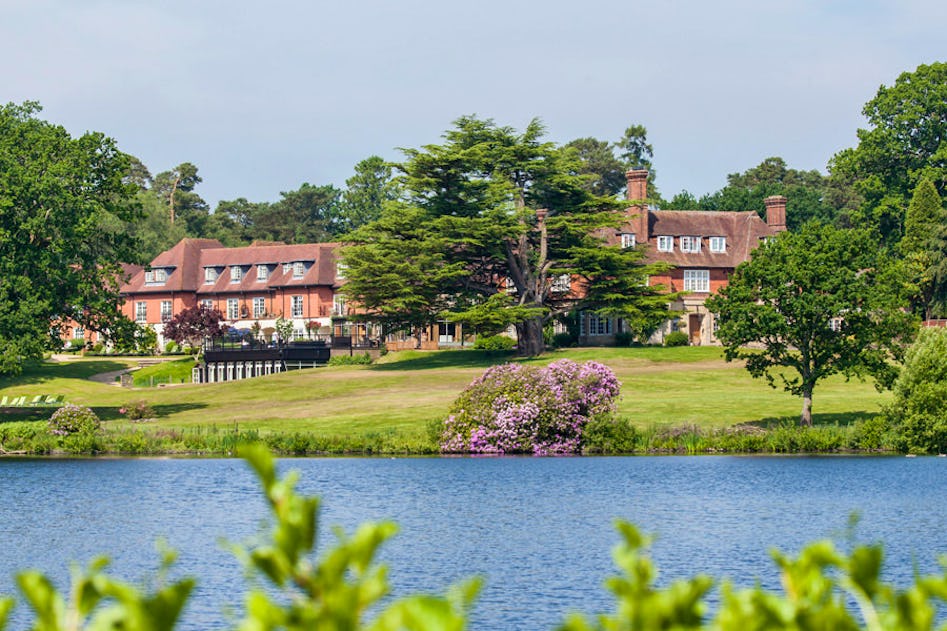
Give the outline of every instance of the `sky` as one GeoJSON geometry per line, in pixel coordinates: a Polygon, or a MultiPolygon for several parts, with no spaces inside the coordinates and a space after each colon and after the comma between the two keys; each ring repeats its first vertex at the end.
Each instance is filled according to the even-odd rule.
{"type": "Polygon", "coordinates": [[[947,57],[943,35],[947,6],[943,0],[584,0],[480,0],[460,3],[447,0],[269,0],[0,0],[0,102],[40,101],[43,117],[77,135],[91,130],[104,132],[156,174],[187,160],[197,165],[204,182],[195,190],[214,207],[219,200],[273,201],[304,183],[344,185],[357,162],[372,155],[399,161],[400,149],[436,143],[457,117],[472,114],[520,130],[538,116],[548,128],[548,139],[561,144],[583,136],[616,142],[631,123],[646,126],[660,191],[668,198],[684,189],[698,196],[724,187],[727,174],[745,171],[771,156],[782,156],[792,168],[824,170],[835,152],[857,144],[856,130],[867,125],[860,111],[881,85],[892,85],[899,74],[947,57]]]}

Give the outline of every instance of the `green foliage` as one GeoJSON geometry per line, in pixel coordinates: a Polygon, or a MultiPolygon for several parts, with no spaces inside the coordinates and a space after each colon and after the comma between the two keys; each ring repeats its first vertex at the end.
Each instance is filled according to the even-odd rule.
{"type": "Polygon", "coordinates": [[[373,360],[369,352],[363,352],[365,353],[350,355],[334,355],[329,358],[328,365],[331,366],[358,365],[369,365],[373,363],[373,360]]]}
{"type": "Polygon", "coordinates": [[[561,332],[553,335],[552,340],[552,346],[556,348],[566,348],[575,346],[577,343],[577,336],[570,332],[561,332]]]}
{"type": "Polygon", "coordinates": [[[282,343],[286,343],[292,340],[294,331],[294,326],[292,321],[280,316],[275,323],[275,329],[278,340],[282,343]]]}
{"type": "MultiPolygon", "coordinates": [[[[589,192],[576,152],[542,141],[546,130],[536,119],[521,133],[488,120],[462,116],[445,135],[445,143],[407,150],[402,166],[406,203],[388,203],[379,220],[351,234],[342,255],[348,269],[345,291],[349,299],[392,328],[418,328],[436,321],[444,311],[465,312],[503,290],[510,292],[521,311],[515,313],[519,349],[530,357],[543,352],[543,325],[572,309],[592,309],[636,320],[641,312],[666,311],[667,296],[660,296],[661,288],[648,287],[641,281],[658,268],[645,265],[643,250],[604,245],[600,230],[617,228],[625,217],[620,203],[612,197],[598,197],[589,192]],[[586,287],[580,297],[553,282],[563,276],[582,279],[586,287]]],[[[499,310],[509,320],[515,312],[499,310]]]]}
{"type": "Polygon", "coordinates": [[[100,418],[89,408],[72,404],[66,404],[55,411],[50,418],[48,424],[48,432],[54,435],[65,436],[75,434],[90,434],[96,432],[101,426],[100,418]]]}
{"type": "Polygon", "coordinates": [[[633,453],[637,450],[638,432],[626,419],[610,416],[602,416],[594,418],[585,426],[583,434],[583,453],[594,454],[628,454],[633,453]]]}
{"type": "Polygon", "coordinates": [[[801,424],[811,424],[811,401],[815,384],[836,372],[849,376],[871,375],[881,387],[890,387],[897,372],[892,362],[899,360],[914,331],[914,320],[905,311],[905,289],[897,267],[873,246],[868,233],[809,224],[797,233],[785,233],[756,249],[751,260],[738,266],[728,286],[706,301],[707,309],[720,315],[717,336],[724,346],[727,360],[742,359],[753,377],[764,377],[773,388],[779,381],[787,391],[803,398],[801,424]]]}
{"type": "Polygon", "coordinates": [[[166,343],[164,349],[164,354],[173,354],[179,351],[179,347],[177,343],[172,340],[166,343]]]}
{"type": "Polygon", "coordinates": [[[669,347],[687,346],[689,341],[687,334],[682,331],[672,331],[665,336],[664,341],[664,346],[669,347]]]}
{"type": "Polygon", "coordinates": [[[516,341],[508,336],[502,335],[485,335],[477,337],[473,345],[474,350],[497,351],[510,351],[514,349],[516,345],[516,341]]]}
{"type": "Polygon", "coordinates": [[[41,109],[37,103],[27,102],[21,105],[9,104],[0,106],[0,373],[17,373],[25,359],[40,358],[46,349],[61,347],[60,335],[69,318],[91,331],[108,331],[119,337],[130,323],[120,313],[121,262],[133,262],[137,260],[136,243],[128,232],[128,224],[138,217],[133,201],[134,187],[123,181],[130,164],[112,140],[94,131],[73,139],[64,128],[36,118],[41,109]]]}
{"type": "Polygon", "coordinates": [[[119,409],[119,413],[124,414],[129,420],[136,421],[151,419],[155,417],[155,412],[151,405],[146,400],[138,400],[128,403],[119,409]]]}
{"type": "Polygon", "coordinates": [[[868,121],[868,128],[857,130],[858,146],[841,152],[833,158],[831,166],[833,178],[851,182],[860,202],[853,217],[859,225],[876,231],[886,245],[895,246],[902,236],[909,199],[919,182],[926,178],[934,184],[941,196],[947,193],[947,169],[944,158],[947,153],[947,63],[935,62],[901,74],[892,86],[881,86],[875,96],[864,106],[863,113],[868,121]]]}
{"type": "Polygon", "coordinates": [[[943,361],[947,350],[947,329],[939,328],[922,328],[915,342],[907,352],[903,368],[894,386],[894,402],[885,409],[885,417],[890,422],[898,436],[898,445],[901,450],[916,453],[947,453],[947,408],[944,404],[947,399],[947,362],[943,361]]]}

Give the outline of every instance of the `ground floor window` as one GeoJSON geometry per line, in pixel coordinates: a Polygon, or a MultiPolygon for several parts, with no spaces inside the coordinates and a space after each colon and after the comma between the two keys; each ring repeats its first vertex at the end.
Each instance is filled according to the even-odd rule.
{"type": "Polygon", "coordinates": [[[239,299],[227,299],[227,319],[231,320],[235,320],[239,319],[239,299]]]}
{"type": "Polygon", "coordinates": [[[204,299],[200,301],[201,306],[206,309],[210,310],[214,308],[213,300],[209,299],[204,299]]]}
{"type": "Polygon", "coordinates": [[[613,331],[612,326],[612,320],[594,313],[585,313],[580,319],[580,335],[585,336],[598,336],[611,335],[613,331]]]}
{"type": "Polygon", "coordinates": [[[147,302],[142,301],[135,303],[135,318],[136,322],[141,323],[147,322],[147,302]]]}
{"type": "Polygon", "coordinates": [[[83,327],[77,325],[73,330],[73,339],[79,340],[83,340],[85,332],[83,327]]]}
{"type": "Polygon", "coordinates": [[[291,314],[294,318],[303,316],[303,296],[292,296],[292,301],[291,314]]]}
{"type": "Polygon", "coordinates": [[[172,318],[172,301],[161,301],[161,318],[162,322],[166,322],[172,318]]]}
{"type": "Polygon", "coordinates": [[[254,297],[253,300],[253,318],[260,318],[264,316],[266,311],[265,308],[265,298],[261,297],[254,297]]]}

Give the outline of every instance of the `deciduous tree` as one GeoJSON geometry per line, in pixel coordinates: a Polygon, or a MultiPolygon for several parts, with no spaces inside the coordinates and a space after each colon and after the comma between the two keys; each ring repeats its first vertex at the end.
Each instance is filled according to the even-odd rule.
{"type": "Polygon", "coordinates": [[[118,332],[122,328],[118,292],[123,276],[121,262],[134,262],[136,245],[128,230],[129,223],[139,216],[133,200],[136,186],[128,180],[129,161],[112,140],[95,131],[73,139],[63,127],[38,119],[38,103],[0,105],[0,372],[20,371],[22,359],[39,357],[46,348],[59,346],[61,322],[69,317],[90,330],[118,332]]]}
{"type": "Polygon", "coordinates": [[[868,232],[808,224],[797,233],[787,232],[755,250],[752,260],[738,266],[728,286],[707,301],[707,308],[719,314],[718,338],[723,343],[727,360],[742,359],[753,377],[764,377],[772,387],[780,382],[787,391],[803,398],[801,424],[812,425],[812,394],[817,382],[838,372],[847,376],[871,375],[880,386],[890,386],[897,372],[890,362],[900,359],[915,327],[913,319],[903,308],[906,302],[896,268],[871,243],[868,232]]]}
{"type": "Polygon", "coordinates": [[[225,323],[223,314],[215,309],[208,308],[202,305],[199,305],[182,310],[164,324],[163,336],[180,344],[185,344],[193,347],[200,346],[204,339],[216,338],[224,334],[228,327],[225,323]]]}

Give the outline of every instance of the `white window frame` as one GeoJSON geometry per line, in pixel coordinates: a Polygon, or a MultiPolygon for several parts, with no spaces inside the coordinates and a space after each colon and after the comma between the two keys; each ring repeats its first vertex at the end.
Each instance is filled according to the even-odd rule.
{"type": "Polygon", "coordinates": [[[555,293],[567,293],[571,291],[571,276],[568,274],[560,274],[553,278],[551,285],[551,291],[555,293]]]}
{"type": "Polygon", "coordinates": [[[580,333],[589,337],[603,336],[612,334],[612,319],[590,312],[584,314],[580,321],[581,323],[581,329],[580,333]]]}
{"type": "Polygon", "coordinates": [[[634,248],[636,245],[636,235],[633,233],[621,233],[621,248],[634,248]]]}
{"type": "Polygon", "coordinates": [[[257,269],[256,281],[265,281],[268,279],[269,271],[268,267],[266,265],[258,264],[257,269]]]}
{"type": "Polygon", "coordinates": [[[336,265],[336,280],[345,280],[348,267],[345,263],[339,262],[336,265]]]}
{"type": "Polygon", "coordinates": [[[138,323],[147,323],[147,301],[137,301],[135,304],[135,321],[138,323]]]}
{"type": "Polygon", "coordinates": [[[230,283],[237,283],[241,281],[243,277],[243,272],[242,268],[238,265],[230,266],[230,283]]]}
{"type": "Polygon", "coordinates": [[[212,284],[216,283],[219,274],[215,267],[205,267],[205,275],[204,284],[212,284]]]}
{"type": "Polygon", "coordinates": [[[253,297],[253,318],[259,318],[264,317],[266,312],[265,298],[261,297],[253,297]]]}
{"type": "Polygon", "coordinates": [[[305,266],[304,262],[294,262],[292,267],[293,273],[293,278],[302,278],[305,274],[305,266]]]}
{"type": "Polygon", "coordinates": [[[663,235],[657,236],[657,250],[661,252],[674,252],[674,240],[673,236],[663,235]]]}
{"type": "Polygon", "coordinates": [[[214,307],[214,303],[212,299],[202,299],[200,302],[201,306],[205,308],[205,309],[212,310],[214,307]]]}
{"type": "Polygon", "coordinates": [[[78,340],[84,340],[85,335],[85,331],[84,327],[76,325],[73,329],[73,339],[78,340]]]}
{"type": "Polygon", "coordinates": [[[346,306],[345,299],[339,294],[335,294],[333,297],[333,315],[339,316],[346,315],[346,306]]]}
{"type": "Polygon", "coordinates": [[[158,268],[154,270],[155,276],[155,282],[157,283],[164,284],[167,280],[167,270],[163,268],[158,268]]]}
{"type": "Polygon", "coordinates": [[[145,284],[151,284],[155,283],[155,274],[154,270],[145,270],[145,284]]]}
{"type": "Polygon", "coordinates": [[[303,317],[304,309],[304,303],[303,296],[299,295],[292,295],[291,298],[291,317],[297,318],[299,317],[303,317]]]}
{"type": "Polygon", "coordinates": [[[239,310],[239,299],[233,298],[227,298],[227,320],[238,320],[240,311],[239,310]]]}
{"type": "Polygon", "coordinates": [[[710,293],[710,281],[708,269],[685,269],[683,274],[684,284],[684,291],[696,293],[710,293]]]}
{"type": "Polygon", "coordinates": [[[173,304],[171,300],[162,300],[160,304],[160,313],[161,321],[165,322],[169,320],[173,317],[173,304]]]}
{"type": "Polygon", "coordinates": [[[713,236],[709,238],[709,246],[710,252],[715,253],[724,253],[726,250],[726,237],[722,236],[713,236]]]}
{"type": "Polygon", "coordinates": [[[682,253],[701,253],[701,237],[697,236],[688,235],[679,237],[680,245],[680,249],[682,253]]]}

